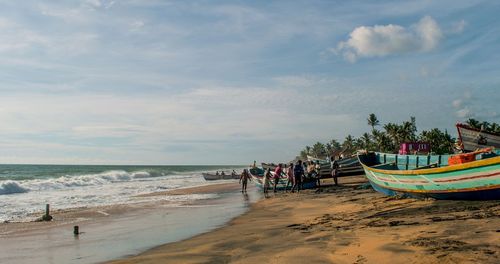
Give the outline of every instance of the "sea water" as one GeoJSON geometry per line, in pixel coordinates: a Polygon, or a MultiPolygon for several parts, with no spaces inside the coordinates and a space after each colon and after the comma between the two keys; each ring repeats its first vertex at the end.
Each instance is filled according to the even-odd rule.
{"type": "MultiPolygon", "coordinates": [[[[213,172],[223,170],[241,169],[243,166],[114,166],[92,165],[0,165],[0,222],[11,221],[31,221],[40,216],[44,209],[46,204],[50,204],[53,209],[64,209],[147,202],[160,197],[144,197],[138,198],[137,195],[142,194],[188,187],[212,184],[203,179],[202,172],[213,172]]],[[[162,196],[161,200],[169,199],[173,202],[181,203],[191,200],[215,198],[213,194],[191,194],[193,195],[170,196],[162,196]]]]}
{"type": "Polygon", "coordinates": [[[0,165],[0,218],[4,221],[30,221],[42,214],[46,203],[57,209],[64,209],[147,202],[154,202],[158,199],[171,201],[152,208],[148,207],[138,211],[132,211],[110,218],[103,218],[98,221],[80,222],[80,235],[74,236],[71,225],[56,226],[15,235],[0,234],[0,263],[74,263],[78,264],[97,263],[140,253],[155,246],[188,238],[197,234],[209,231],[226,223],[231,219],[245,212],[250,204],[261,198],[261,194],[250,188],[248,194],[243,194],[238,191],[207,194],[149,196],[139,197],[136,195],[181,188],[214,184],[203,179],[202,172],[241,170],[243,166],[86,166],[52,165],[0,165]],[[193,203],[194,200],[204,200],[193,203]]]}

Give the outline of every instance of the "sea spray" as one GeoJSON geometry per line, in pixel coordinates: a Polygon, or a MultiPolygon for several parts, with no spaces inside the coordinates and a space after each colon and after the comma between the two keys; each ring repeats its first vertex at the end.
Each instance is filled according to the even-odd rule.
{"type": "Polygon", "coordinates": [[[223,170],[229,171],[234,168],[219,166],[100,166],[46,165],[0,165],[0,221],[28,221],[33,220],[33,215],[39,216],[46,204],[51,204],[55,210],[82,207],[87,207],[137,203],[159,200],[167,200],[175,204],[180,205],[191,200],[214,198],[212,194],[204,195],[161,196],[147,197],[137,197],[142,194],[181,188],[211,184],[203,179],[201,172],[212,172],[223,170]]]}
{"type": "Polygon", "coordinates": [[[29,191],[29,189],[22,186],[17,182],[15,181],[8,180],[6,181],[0,182],[0,195],[14,194],[17,193],[25,193],[29,191]]]}

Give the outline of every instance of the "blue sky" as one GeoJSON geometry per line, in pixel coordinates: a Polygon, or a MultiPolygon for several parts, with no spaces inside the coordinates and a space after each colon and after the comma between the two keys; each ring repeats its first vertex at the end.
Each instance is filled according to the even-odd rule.
{"type": "Polygon", "coordinates": [[[470,117],[500,123],[500,22],[497,18],[500,8],[500,2],[494,1],[160,1],[153,0],[29,1],[0,1],[0,163],[107,164],[248,164],[254,161],[286,161],[292,159],[304,146],[335,139],[342,141],[348,133],[356,137],[369,130],[365,120],[370,113],[375,113],[383,123],[404,121],[415,115],[419,131],[436,127],[455,133],[454,124],[470,117]]]}

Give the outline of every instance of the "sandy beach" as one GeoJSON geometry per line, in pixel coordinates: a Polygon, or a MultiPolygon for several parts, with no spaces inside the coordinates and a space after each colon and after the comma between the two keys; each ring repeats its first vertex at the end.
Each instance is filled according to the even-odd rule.
{"type": "Polygon", "coordinates": [[[110,262],[114,264],[137,263],[347,263],[498,263],[500,259],[500,201],[443,201],[406,199],[384,196],[367,187],[362,176],[357,177],[342,178],[340,187],[326,187],[320,194],[310,190],[299,193],[279,193],[254,204],[248,212],[232,220],[227,226],[178,242],[168,244],[154,248],[136,256],[110,262]]]}

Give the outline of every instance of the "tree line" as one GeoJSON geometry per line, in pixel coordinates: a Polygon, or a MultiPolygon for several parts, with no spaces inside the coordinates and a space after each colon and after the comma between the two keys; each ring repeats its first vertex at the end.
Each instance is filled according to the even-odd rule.
{"type": "MultiPolygon", "coordinates": [[[[437,128],[422,131],[417,134],[417,130],[415,117],[410,117],[410,120],[399,123],[389,123],[381,125],[376,115],[373,113],[367,117],[367,123],[371,128],[371,132],[366,132],[358,138],[349,135],[341,142],[333,139],[325,143],[317,142],[312,146],[306,146],[300,153],[297,159],[307,160],[308,156],[324,159],[330,156],[338,156],[341,154],[348,156],[360,149],[390,153],[397,153],[401,143],[408,142],[426,142],[430,144],[432,154],[444,154],[453,153],[454,147],[456,140],[446,130],[442,131],[437,128]],[[378,127],[382,127],[379,131],[378,127]]],[[[465,122],[471,127],[494,133],[500,133],[500,126],[496,123],[482,122],[471,118],[465,122]]]]}

